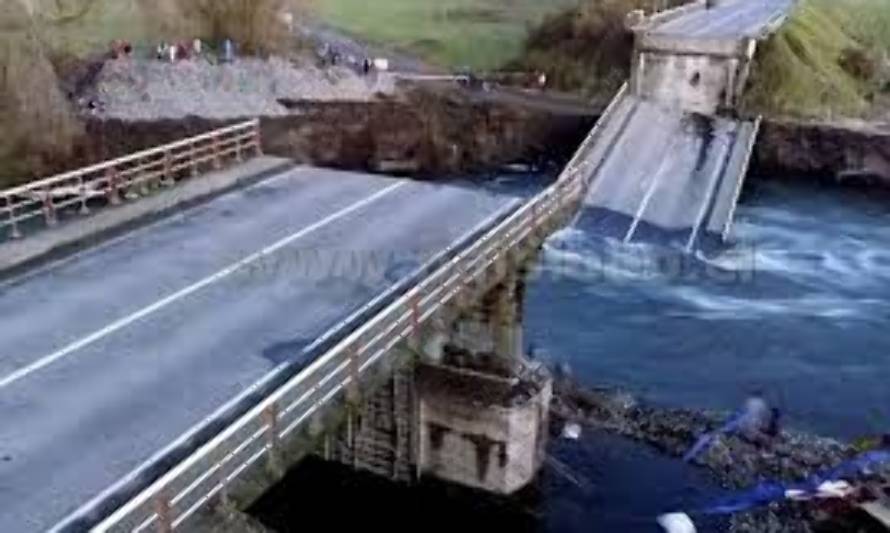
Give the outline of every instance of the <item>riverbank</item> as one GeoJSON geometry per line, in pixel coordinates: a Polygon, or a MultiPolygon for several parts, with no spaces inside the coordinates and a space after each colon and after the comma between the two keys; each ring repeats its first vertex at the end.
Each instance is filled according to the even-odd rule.
{"type": "MultiPolygon", "coordinates": [[[[289,113],[262,118],[263,148],[267,154],[290,158],[297,162],[343,169],[413,176],[422,179],[496,172],[508,164],[558,169],[566,162],[595,121],[595,113],[515,101],[503,102],[495,98],[477,98],[460,90],[415,88],[403,91],[399,97],[377,99],[367,102],[333,102],[282,100],[289,109],[289,113]]],[[[85,121],[86,134],[74,157],[60,165],[59,171],[115,157],[196,134],[241,120],[237,118],[219,119],[191,116],[180,120],[128,121],[89,117],[85,121]]]]}
{"type": "MultiPolygon", "coordinates": [[[[363,102],[286,101],[291,112],[263,118],[264,150],[271,155],[291,158],[301,163],[352,170],[398,174],[423,178],[492,173],[514,164],[557,170],[568,160],[596,120],[596,112],[582,113],[575,109],[542,108],[531,104],[533,94],[524,101],[481,99],[461,90],[432,90],[420,88],[409,91],[402,97],[363,102]]],[[[861,123],[822,123],[766,119],[755,149],[750,175],[775,179],[792,179],[867,188],[890,188],[890,125],[861,123]]],[[[238,120],[191,116],[184,119],[127,121],[89,117],[85,123],[86,134],[71,159],[57,162],[56,172],[83,166],[206,131],[238,120]]]]}
{"type": "Polygon", "coordinates": [[[303,524],[323,521],[333,528],[384,527],[399,530],[420,527],[430,531],[481,531],[490,529],[523,532],[608,531],[657,531],[656,516],[667,511],[685,510],[694,515],[699,532],[750,533],[879,532],[882,528],[863,512],[836,506],[827,514],[823,505],[801,502],[775,505],[733,515],[702,516],[693,507],[702,506],[764,479],[785,481],[802,479],[812,472],[838,463],[853,453],[849,447],[833,440],[785,430],[771,449],[760,449],[737,438],[719,440],[699,464],[688,464],[678,459],[700,433],[720,423],[726,414],[688,409],[670,409],[649,405],[621,391],[586,387],[567,379],[558,380],[546,462],[536,482],[512,497],[500,497],[426,479],[410,486],[311,457],[289,472],[282,481],[245,511],[251,522],[266,530],[282,533],[300,530],[303,524]],[[583,428],[577,439],[562,436],[566,422],[580,423],[583,428]],[[350,513],[331,513],[331,501],[350,501],[350,513]]]}
{"type": "MultiPolygon", "coordinates": [[[[553,409],[554,436],[566,423],[579,423],[588,430],[613,434],[654,447],[658,452],[680,459],[702,435],[716,430],[724,424],[730,414],[686,409],[670,409],[648,404],[623,391],[584,387],[569,379],[564,378],[556,382],[553,409]]],[[[818,472],[828,470],[855,457],[858,453],[853,447],[835,440],[784,429],[768,444],[750,442],[737,436],[721,436],[695,461],[698,466],[707,470],[722,487],[745,492],[765,482],[791,484],[802,482],[818,472]]],[[[750,504],[750,508],[731,515],[730,532],[759,532],[790,533],[816,531],[873,531],[879,524],[853,504],[836,502],[833,509],[812,501],[786,501],[772,505],[758,504],[743,497],[739,499],[743,508],[750,504]]],[[[890,481],[890,464],[881,474],[871,476],[885,485],[890,481]]],[[[716,490],[712,500],[720,501],[716,490]]]]}
{"type": "Polygon", "coordinates": [[[751,171],[753,175],[802,179],[865,187],[890,188],[890,124],[855,121],[828,123],[794,120],[780,120],[765,119],[755,150],[751,171]]]}

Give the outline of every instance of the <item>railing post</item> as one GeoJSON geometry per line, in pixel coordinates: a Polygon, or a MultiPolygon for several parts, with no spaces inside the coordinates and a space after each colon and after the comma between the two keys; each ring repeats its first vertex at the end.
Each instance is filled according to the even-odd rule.
{"type": "MultiPolygon", "coordinates": [[[[138,194],[143,197],[149,195],[153,185],[157,185],[157,181],[148,179],[144,176],[135,178],[139,180],[139,189],[138,194]]],[[[136,162],[137,166],[143,166],[147,169],[150,168],[151,160],[151,154],[141,159],[137,159],[136,162]]],[[[142,173],[147,173],[149,170],[143,170],[142,173]]]]}
{"type": "Polygon", "coordinates": [[[410,305],[411,307],[411,320],[412,336],[415,341],[419,341],[421,332],[420,327],[419,295],[415,293],[412,297],[410,305]]]}
{"type": "Polygon", "coordinates": [[[240,132],[234,136],[235,142],[235,158],[238,163],[243,162],[241,136],[240,132]]]}
{"type": "Polygon", "coordinates": [[[12,197],[9,195],[4,195],[5,203],[9,221],[11,238],[18,239],[22,237],[22,235],[18,225],[18,220],[15,214],[15,206],[12,197]]]}
{"type": "Polygon", "coordinates": [[[197,147],[196,142],[192,140],[189,146],[189,155],[191,175],[192,177],[196,177],[198,174],[198,166],[196,154],[197,147]]]}
{"type": "Polygon", "coordinates": [[[353,405],[357,405],[361,403],[360,375],[360,369],[359,354],[357,350],[349,348],[349,365],[350,383],[347,389],[347,402],[353,405]]]}
{"type": "Polygon", "coordinates": [[[44,216],[47,226],[51,227],[56,225],[58,221],[56,210],[52,196],[51,189],[47,188],[43,190],[43,208],[44,216]]]}
{"type": "Polygon", "coordinates": [[[255,152],[257,157],[263,156],[262,142],[261,127],[261,123],[259,119],[255,119],[253,127],[254,131],[254,138],[255,152]]]}
{"type": "Polygon", "coordinates": [[[107,183],[106,196],[110,205],[117,205],[121,203],[119,187],[120,176],[117,168],[112,166],[106,170],[106,179],[107,183]]]}
{"type": "Polygon", "coordinates": [[[262,417],[263,421],[267,426],[266,437],[268,453],[268,458],[267,465],[269,472],[274,474],[281,471],[281,467],[278,432],[279,420],[279,411],[277,403],[273,403],[263,410],[262,417]]]}
{"type": "Polygon", "coordinates": [[[154,508],[157,519],[157,526],[156,531],[159,533],[172,533],[173,529],[173,521],[171,505],[167,496],[163,491],[154,497],[154,508]]]}
{"type": "Polygon", "coordinates": [[[220,170],[222,167],[222,158],[220,145],[219,134],[214,132],[212,139],[213,161],[213,165],[215,170],[220,170]]]}
{"type": "Polygon", "coordinates": [[[88,201],[86,183],[83,174],[80,174],[78,178],[79,187],[81,203],[79,213],[83,216],[89,215],[90,211],[87,202],[88,201]]]}
{"type": "Polygon", "coordinates": [[[229,497],[228,482],[228,477],[224,468],[219,468],[215,474],[214,478],[219,486],[220,487],[217,493],[217,501],[219,506],[224,509],[229,506],[231,502],[229,497]]]}
{"type": "Polygon", "coordinates": [[[168,187],[172,186],[174,184],[174,180],[172,174],[172,161],[173,157],[171,149],[167,149],[164,154],[163,171],[163,176],[162,185],[168,187]]]}

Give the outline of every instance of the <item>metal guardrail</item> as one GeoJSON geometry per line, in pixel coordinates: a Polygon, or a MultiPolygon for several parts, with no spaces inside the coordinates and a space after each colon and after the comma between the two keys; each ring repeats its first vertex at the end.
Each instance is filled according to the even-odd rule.
{"type": "Polygon", "coordinates": [[[588,163],[584,158],[601,134],[602,128],[627,90],[624,86],[555,183],[519,208],[495,227],[417,284],[406,293],[287,382],[207,443],[101,522],[93,531],[168,532],[178,527],[203,506],[225,492],[230,484],[249,467],[265,456],[273,463],[283,440],[304,424],[325,404],[352,384],[358,384],[361,375],[395,346],[420,334],[422,326],[463,291],[467,290],[512,251],[529,242],[542,226],[550,222],[585,193],[587,182],[584,171],[588,163]]]}
{"type": "Polygon", "coordinates": [[[251,120],[91,166],[0,191],[0,236],[16,239],[23,237],[31,227],[42,223],[49,227],[57,225],[59,214],[67,210],[73,210],[82,215],[88,215],[95,204],[116,205],[127,199],[128,193],[138,192],[144,195],[152,188],[173,184],[179,175],[195,176],[208,164],[214,169],[220,169],[227,160],[241,161],[250,151],[258,155],[261,150],[261,138],[259,120],[251,120]]]}

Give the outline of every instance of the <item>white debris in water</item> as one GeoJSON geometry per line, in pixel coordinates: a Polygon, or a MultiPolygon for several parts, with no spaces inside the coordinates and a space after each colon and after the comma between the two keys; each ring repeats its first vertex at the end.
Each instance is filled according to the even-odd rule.
{"type": "Polygon", "coordinates": [[[576,423],[568,423],[563,427],[562,434],[562,438],[569,440],[577,440],[581,437],[582,429],[580,425],[576,423]]]}
{"type": "Polygon", "coordinates": [[[794,489],[786,491],[785,496],[788,499],[798,501],[807,501],[814,498],[825,499],[844,499],[855,493],[855,489],[846,481],[840,480],[838,481],[826,481],[819,485],[815,492],[808,492],[794,489]]]}
{"type": "Polygon", "coordinates": [[[369,101],[381,94],[391,94],[396,90],[393,78],[385,73],[362,76],[346,68],[321,69],[309,64],[298,65],[281,58],[260,59],[243,58],[230,63],[215,65],[203,59],[178,61],[174,63],[152,60],[107,61],[97,78],[92,99],[98,102],[98,116],[128,120],[150,120],[185,117],[191,115],[209,118],[225,118],[286,115],[290,112],[277,100],[282,99],[324,101],[369,101]]]}
{"type": "Polygon", "coordinates": [[[696,533],[697,531],[695,525],[687,514],[683,513],[671,513],[659,516],[657,519],[658,524],[668,533],[696,533]]]}

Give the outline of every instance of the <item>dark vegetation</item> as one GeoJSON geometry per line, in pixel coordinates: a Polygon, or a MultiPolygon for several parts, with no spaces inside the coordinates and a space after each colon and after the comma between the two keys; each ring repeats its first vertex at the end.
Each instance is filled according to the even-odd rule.
{"type": "Polygon", "coordinates": [[[74,141],[81,132],[80,126],[71,112],[69,104],[59,86],[56,72],[44,43],[43,34],[57,24],[64,24],[66,19],[51,20],[33,16],[19,0],[3,0],[0,4],[0,22],[3,26],[0,32],[0,129],[3,133],[0,143],[0,186],[7,186],[22,180],[30,174],[38,174],[57,158],[64,158],[70,154],[74,141]]]}
{"type": "Polygon", "coordinates": [[[100,57],[108,52],[111,39],[130,35],[145,42],[132,43],[147,47],[162,39],[178,39],[199,37],[212,44],[228,37],[238,42],[242,52],[262,54],[275,52],[294,43],[280,13],[287,10],[298,16],[304,0],[138,0],[134,3],[127,0],[54,0],[50,2],[31,2],[27,0],[0,0],[0,132],[0,187],[6,187],[67,168],[65,162],[73,158],[79,160],[93,144],[85,135],[83,122],[73,111],[67,94],[75,93],[77,80],[89,79],[89,70],[101,68],[100,57]],[[142,25],[121,27],[138,19],[142,25]]]}
{"type": "MultiPolygon", "coordinates": [[[[625,27],[626,16],[631,10],[651,8],[652,0],[587,0],[575,7],[548,17],[537,27],[531,30],[522,55],[511,67],[522,70],[546,72],[552,86],[565,91],[577,92],[602,101],[607,101],[629,76],[634,35],[625,27]]],[[[684,4],[686,0],[672,0],[666,5],[673,6],[684,4]]]]}
{"type": "Polygon", "coordinates": [[[201,38],[210,43],[218,43],[225,39],[231,39],[236,42],[244,53],[262,55],[287,51],[294,41],[294,36],[282,19],[282,13],[300,14],[307,0],[138,0],[139,8],[151,21],[156,34],[173,38],[180,38],[185,35],[201,38]]]}

